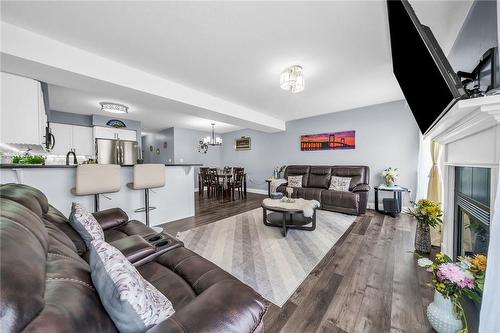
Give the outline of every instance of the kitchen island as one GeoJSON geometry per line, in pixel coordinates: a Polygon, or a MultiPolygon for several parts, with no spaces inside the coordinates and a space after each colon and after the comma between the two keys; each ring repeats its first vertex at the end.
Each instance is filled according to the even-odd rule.
{"type": "MultiPolygon", "coordinates": [[[[75,185],[76,165],[28,165],[0,164],[0,183],[20,183],[35,187],[42,191],[53,206],[69,217],[72,202],[78,202],[93,212],[94,206],[94,199],[93,195],[83,196],[74,196],[70,191],[75,185]]],[[[152,189],[150,193],[150,205],[157,209],[150,211],[150,224],[153,226],[188,217],[194,216],[195,211],[194,202],[194,168],[202,164],[165,164],[166,184],[163,188],[152,189]]],[[[100,206],[101,210],[109,208],[118,207],[122,209],[128,214],[130,219],[145,221],[144,213],[136,213],[135,210],[144,206],[144,191],[131,189],[126,185],[133,181],[133,168],[129,166],[122,166],[121,171],[121,188],[119,192],[100,195],[100,206]]]]}

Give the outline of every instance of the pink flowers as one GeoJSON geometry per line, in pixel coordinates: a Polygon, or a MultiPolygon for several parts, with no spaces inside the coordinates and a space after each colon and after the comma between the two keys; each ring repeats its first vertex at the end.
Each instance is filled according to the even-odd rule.
{"type": "Polygon", "coordinates": [[[450,282],[455,284],[461,288],[467,288],[472,289],[475,287],[474,280],[474,276],[468,271],[463,269],[454,263],[444,263],[439,265],[437,270],[436,275],[439,281],[446,282],[450,282]]]}

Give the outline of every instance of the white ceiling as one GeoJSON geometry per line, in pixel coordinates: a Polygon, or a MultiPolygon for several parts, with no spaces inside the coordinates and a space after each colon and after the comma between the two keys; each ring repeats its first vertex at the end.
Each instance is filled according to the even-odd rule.
{"type": "MultiPolygon", "coordinates": [[[[63,1],[41,2],[3,2],[1,17],[6,22],[147,72],[284,120],[291,120],[400,99],[402,94],[392,72],[385,1],[285,2],[104,2],[69,2],[63,1]],[[304,92],[293,95],[279,88],[279,74],[287,65],[302,64],[306,77],[306,88],[304,92]]],[[[446,53],[450,49],[470,7],[472,1],[411,1],[422,23],[429,25],[446,53]]],[[[110,96],[101,96],[59,87],[50,87],[51,107],[57,110],[82,113],[95,113],[95,101],[110,100],[110,96]]],[[[201,129],[190,124],[199,120],[179,112],[168,112],[162,116],[145,103],[134,105],[134,100],[123,101],[137,109],[145,126],[154,130],[171,126],[201,129]]]]}

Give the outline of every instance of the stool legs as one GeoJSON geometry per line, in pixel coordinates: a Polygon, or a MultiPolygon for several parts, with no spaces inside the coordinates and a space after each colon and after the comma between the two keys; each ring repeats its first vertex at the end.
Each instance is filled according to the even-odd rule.
{"type": "Polygon", "coordinates": [[[94,202],[95,212],[99,212],[100,208],[99,199],[99,194],[94,194],[94,202]]]}
{"type": "Polygon", "coordinates": [[[149,189],[145,189],[145,206],[146,220],[146,224],[149,228],[150,225],[149,220],[149,213],[150,209],[149,204],[149,189]]]}

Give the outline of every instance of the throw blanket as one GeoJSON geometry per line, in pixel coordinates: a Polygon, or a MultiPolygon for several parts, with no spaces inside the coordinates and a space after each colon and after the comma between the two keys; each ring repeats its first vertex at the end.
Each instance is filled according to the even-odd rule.
{"type": "Polygon", "coordinates": [[[285,179],[272,179],[270,185],[270,189],[272,194],[273,193],[277,191],[277,187],[278,187],[283,184],[287,183],[287,180],[285,179]]]}
{"type": "Polygon", "coordinates": [[[293,203],[284,202],[279,199],[273,199],[267,198],[263,200],[263,204],[267,206],[272,207],[291,209],[299,209],[303,211],[304,217],[312,217],[314,213],[314,208],[320,207],[320,203],[316,200],[307,200],[300,198],[294,199],[293,203]]]}

